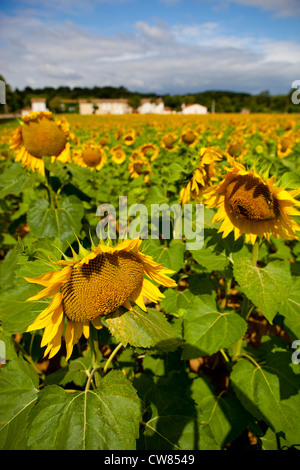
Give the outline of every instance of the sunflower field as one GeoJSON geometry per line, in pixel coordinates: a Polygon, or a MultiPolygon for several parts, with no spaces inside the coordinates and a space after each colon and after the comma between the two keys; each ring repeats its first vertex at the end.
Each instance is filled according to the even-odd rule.
{"type": "MultiPolygon", "coordinates": [[[[300,115],[211,114],[202,116],[164,115],[56,115],[40,111],[0,124],[1,264],[0,353],[0,448],[32,450],[128,450],[175,451],[217,450],[282,450],[300,447],[300,219],[300,115]],[[127,208],[145,208],[150,215],[153,205],[196,209],[203,208],[204,245],[193,250],[188,236],[174,237],[174,213],[170,212],[169,237],[151,237],[151,218],[147,220],[148,234],[131,238],[124,235],[124,220],[120,222],[120,198],[126,196],[127,208]],[[99,236],[99,223],[111,220],[109,210],[100,214],[99,209],[104,203],[116,209],[116,222],[106,226],[107,238],[99,236]]],[[[125,228],[134,221],[137,234],[141,223],[134,211],[128,212],[125,228]]]]}

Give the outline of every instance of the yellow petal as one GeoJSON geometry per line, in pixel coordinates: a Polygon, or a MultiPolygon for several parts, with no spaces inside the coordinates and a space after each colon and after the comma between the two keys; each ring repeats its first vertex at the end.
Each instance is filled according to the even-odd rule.
{"type": "Polygon", "coordinates": [[[54,311],[60,306],[62,298],[62,295],[59,291],[52,300],[46,309],[43,310],[34,321],[27,329],[26,331],[31,331],[39,329],[45,328],[51,320],[51,316],[53,311],[54,311]]]}
{"type": "Polygon", "coordinates": [[[131,295],[131,298],[142,310],[147,311],[145,304],[144,305],[142,290],[142,286],[138,286],[135,290],[131,295]]]}
{"type": "Polygon", "coordinates": [[[28,278],[26,277],[24,278],[27,282],[42,285],[46,287],[48,287],[54,284],[55,283],[61,282],[65,282],[71,274],[72,268],[68,266],[67,266],[59,271],[52,271],[44,274],[36,278],[28,278]]]}
{"type": "Polygon", "coordinates": [[[28,299],[26,301],[39,300],[43,298],[46,298],[50,297],[57,292],[60,288],[62,284],[62,282],[58,282],[47,288],[40,291],[40,292],[33,296],[28,299]]]}

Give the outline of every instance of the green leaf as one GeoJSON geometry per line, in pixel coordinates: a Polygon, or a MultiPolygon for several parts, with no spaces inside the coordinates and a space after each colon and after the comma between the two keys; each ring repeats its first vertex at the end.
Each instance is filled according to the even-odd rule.
{"type": "Polygon", "coordinates": [[[28,283],[23,277],[33,278],[50,271],[61,269],[50,262],[49,257],[54,261],[61,260],[61,254],[59,250],[60,242],[56,239],[42,239],[25,248],[23,252],[18,255],[14,263],[17,267],[13,281],[10,286],[2,293],[0,305],[0,318],[2,322],[2,326],[7,332],[14,333],[20,333],[25,332],[27,328],[34,320],[49,304],[49,300],[31,301],[27,302],[27,299],[39,292],[43,287],[39,285],[28,283]]]}
{"type": "Polygon", "coordinates": [[[235,396],[226,396],[223,392],[218,395],[205,377],[199,377],[193,382],[192,391],[192,396],[201,411],[201,418],[202,422],[208,424],[216,441],[222,449],[228,443],[236,439],[244,430],[249,423],[249,415],[242,406],[239,401],[235,396]]]}
{"type": "Polygon", "coordinates": [[[240,359],[234,366],[231,375],[232,383],[236,394],[245,408],[259,420],[263,419],[271,428],[274,432],[283,432],[287,440],[292,444],[299,444],[300,440],[300,428],[299,424],[300,420],[300,374],[295,372],[295,368],[292,367],[290,352],[282,350],[276,350],[268,354],[265,362],[259,363],[249,357],[240,359]]]}
{"type": "Polygon", "coordinates": [[[11,166],[4,172],[0,176],[0,195],[1,199],[10,194],[18,194],[22,191],[32,186],[35,175],[28,175],[19,163],[15,163],[11,166]]]}
{"type": "Polygon", "coordinates": [[[177,371],[167,377],[162,377],[157,381],[153,381],[149,376],[141,375],[135,379],[134,384],[143,400],[145,409],[148,410],[148,416],[144,418],[145,426],[144,432],[139,442],[139,449],[164,450],[211,450],[219,448],[210,430],[209,425],[201,423],[201,418],[198,414],[191,396],[190,390],[192,381],[183,373],[177,371]]]}
{"type": "Polygon", "coordinates": [[[277,312],[281,303],[286,301],[288,294],[291,277],[289,269],[289,264],[284,262],[278,261],[271,262],[265,268],[259,268],[252,265],[251,260],[247,257],[241,256],[235,258],[234,267],[234,275],[241,288],[242,291],[264,315],[271,324],[277,312]]]}
{"type": "Polygon", "coordinates": [[[284,316],[284,324],[293,335],[296,338],[300,338],[300,277],[292,278],[292,279],[286,300],[279,307],[279,313],[284,316]]]}
{"type": "Polygon", "coordinates": [[[215,306],[213,306],[214,300],[208,303],[209,296],[202,296],[202,299],[195,299],[194,303],[184,312],[184,338],[186,342],[184,345],[182,359],[190,359],[213,354],[219,350],[228,347],[244,335],[247,327],[247,322],[234,311],[226,312],[219,312],[215,306]]]}
{"type": "Polygon", "coordinates": [[[290,189],[299,189],[300,185],[300,176],[294,172],[285,172],[281,178],[280,181],[280,186],[283,187],[290,189]]]}
{"type": "Polygon", "coordinates": [[[76,196],[72,195],[71,196],[58,198],[57,207],[56,209],[51,208],[48,201],[44,199],[36,199],[28,211],[28,217],[27,219],[31,230],[35,236],[39,238],[44,237],[58,237],[61,241],[64,250],[68,245],[67,242],[72,243],[75,239],[74,231],[78,234],[81,228],[81,220],[84,214],[84,211],[82,203],[76,196]]]}
{"type": "Polygon", "coordinates": [[[43,310],[48,306],[49,302],[45,300],[25,302],[27,299],[39,292],[40,286],[29,284],[25,281],[20,285],[16,285],[2,293],[0,307],[0,316],[2,328],[11,333],[22,333],[26,331],[28,327],[41,312],[43,310]]]}
{"type": "Polygon", "coordinates": [[[80,387],[84,386],[90,373],[91,363],[91,356],[90,351],[83,357],[78,357],[77,359],[68,361],[67,365],[60,368],[51,374],[46,376],[45,385],[59,384],[63,386],[71,382],[80,387]]]}
{"type": "Polygon", "coordinates": [[[185,250],[182,240],[174,239],[168,244],[161,244],[161,241],[157,239],[149,239],[145,244],[145,253],[153,257],[156,262],[161,264],[165,267],[174,271],[177,272],[183,267],[185,250]]]}
{"type": "Polygon", "coordinates": [[[193,300],[194,296],[188,289],[182,290],[170,289],[164,291],[165,298],[160,302],[161,307],[163,308],[165,312],[174,316],[182,316],[184,312],[189,306],[193,300]]]}
{"type": "Polygon", "coordinates": [[[130,311],[122,312],[119,310],[110,315],[105,318],[105,324],[116,340],[125,346],[129,344],[135,347],[149,348],[154,347],[162,351],[170,351],[176,349],[181,342],[171,325],[167,320],[162,312],[155,309],[149,309],[145,312],[136,306],[130,311]]]}
{"type": "Polygon", "coordinates": [[[101,381],[99,388],[70,394],[57,385],[46,386],[40,393],[39,401],[30,413],[29,422],[29,431],[28,448],[36,450],[134,450],[139,429],[139,424],[141,417],[140,401],[133,386],[120,371],[111,371],[101,381]]]}
{"type": "Polygon", "coordinates": [[[219,235],[216,230],[206,229],[205,232],[205,238],[204,245],[201,250],[194,250],[191,252],[192,256],[198,264],[202,266],[204,270],[211,272],[216,270],[223,271],[229,263],[229,258],[224,247],[224,243],[219,235]]]}
{"type": "Polygon", "coordinates": [[[26,444],[27,437],[25,431],[27,419],[30,411],[36,402],[38,393],[38,377],[29,364],[22,359],[14,358],[0,370],[0,449],[24,449],[26,444]]]}

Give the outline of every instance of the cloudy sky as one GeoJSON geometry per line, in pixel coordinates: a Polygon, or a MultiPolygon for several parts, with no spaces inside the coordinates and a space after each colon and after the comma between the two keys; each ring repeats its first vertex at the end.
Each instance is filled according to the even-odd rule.
{"type": "Polygon", "coordinates": [[[12,88],[55,86],[123,86],[133,91],[177,94],[215,89],[257,93],[268,89],[272,94],[289,92],[293,81],[300,78],[300,0],[39,0],[2,0],[0,18],[0,72],[12,88]]]}

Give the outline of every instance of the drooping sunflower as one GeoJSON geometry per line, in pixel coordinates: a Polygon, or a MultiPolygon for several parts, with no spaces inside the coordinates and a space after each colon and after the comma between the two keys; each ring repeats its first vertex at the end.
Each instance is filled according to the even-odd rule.
{"type": "Polygon", "coordinates": [[[257,238],[265,237],[269,241],[271,235],[277,238],[281,235],[284,239],[293,238],[298,238],[296,231],[300,231],[300,227],[290,216],[300,216],[298,210],[293,206],[300,206],[300,202],[294,198],[300,193],[299,190],[288,191],[281,187],[275,185],[276,176],[266,179],[254,170],[247,171],[244,165],[229,157],[228,160],[231,165],[222,182],[205,190],[204,197],[208,208],[219,208],[212,222],[222,222],[219,231],[224,239],[233,230],[236,240],[245,233],[245,241],[254,244],[257,238]]]}
{"type": "Polygon", "coordinates": [[[102,146],[97,145],[92,142],[86,142],[82,149],[74,150],[73,155],[73,160],[78,166],[83,167],[89,168],[91,171],[95,169],[100,171],[101,169],[107,161],[105,151],[102,146]]]}
{"type": "Polygon", "coordinates": [[[112,148],[110,152],[112,156],[112,161],[117,164],[122,164],[126,159],[126,154],[123,149],[121,145],[117,145],[112,148]]]}
{"type": "Polygon", "coordinates": [[[69,125],[65,119],[56,119],[51,112],[29,112],[31,113],[22,117],[22,123],[15,131],[12,136],[10,149],[17,151],[15,161],[20,161],[22,166],[26,167],[38,172],[43,175],[45,167],[43,157],[47,156],[52,157],[52,161],[58,160],[65,162],[70,161],[70,145],[68,140],[72,139],[73,137],[69,130],[69,125]]]}
{"type": "Polygon", "coordinates": [[[191,197],[195,200],[200,202],[202,200],[203,192],[212,182],[216,180],[215,173],[216,175],[216,169],[215,167],[216,163],[222,159],[221,153],[210,147],[206,148],[204,147],[200,149],[200,156],[198,166],[193,172],[190,179],[185,186],[181,189],[179,202],[183,205],[189,203],[191,197]]]}
{"type": "Polygon", "coordinates": [[[281,137],[277,143],[277,154],[280,159],[282,159],[286,157],[292,152],[294,143],[292,136],[288,135],[283,135],[285,136],[281,137]]]}
{"type": "Polygon", "coordinates": [[[199,140],[199,134],[189,127],[186,128],[184,128],[181,132],[180,142],[190,147],[194,147],[197,143],[199,140]]]}
{"type": "Polygon", "coordinates": [[[243,138],[238,138],[227,142],[226,152],[229,157],[232,157],[240,161],[243,161],[243,157],[248,153],[248,149],[243,138]]]}
{"type": "Polygon", "coordinates": [[[138,305],[142,310],[146,311],[144,296],[150,301],[155,303],[165,297],[160,290],[150,280],[167,287],[176,287],[176,282],[168,276],[175,272],[166,268],[154,261],[151,256],[145,254],[140,251],[141,240],[123,240],[114,247],[109,247],[101,244],[88,251],[79,242],[79,250],[78,254],[73,251],[73,258],[69,258],[56,262],[51,261],[54,265],[63,266],[59,271],[55,270],[44,274],[36,278],[24,278],[29,282],[46,287],[26,301],[34,301],[52,297],[51,301],[45,310],[41,312],[26,331],[45,329],[41,343],[42,347],[47,345],[45,356],[49,353],[49,358],[53,357],[59,350],[61,346],[61,339],[65,327],[66,359],[70,358],[74,346],[83,334],[88,339],[90,321],[96,329],[102,328],[101,319],[104,315],[108,315],[122,306],[129,310],[133,309],[131,302],[138,305]]]}
{"type": "Polygon", "coordinates": [[[136,138],[136,133],[133,129],[123,135],[122,139],[125,145],[129,146],[133,144],[135,142],[136,138]]]}
{"type": "Polygon", "coordinates": [[[140,158],[137,158],[131,161],[130,162],[128,166],[128,171],[131,176],[131,178],[137,178],[141,175],[144,175],[144,181],[145,183],[149,182],[150,178],[149,176],[151,172],[151,165],[149,161],[145,158],[141,156],[140,158]]]}
{"type": "Polygon", "coordinates": [[[168,151],[173,151],[177,149],[178,147],[178,145],[176,143],[178,136],[174,133],[168,132],[168,133],[164,135],[161,139],[161,147],[168,151]]]}
{"type": "Polygon", "coordinates": [[[159,154],[159,150],[157,146],[155,144],[151,143],[146,143],[142,145],[141,145],[138,150],[141,154],[147,158],[150,158],[151,163],[152,162],[157,159],[159,154]]]}

